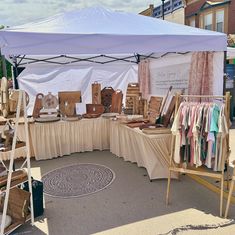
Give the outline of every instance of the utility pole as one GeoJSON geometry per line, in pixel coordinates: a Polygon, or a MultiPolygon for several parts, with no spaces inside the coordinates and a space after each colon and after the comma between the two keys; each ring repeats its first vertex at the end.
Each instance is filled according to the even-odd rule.
{"type": "Polygon", "coordinates": [[[165,0],[161,0],[162,2],[162,18],[164,21],[164,4],[165,0]]]}

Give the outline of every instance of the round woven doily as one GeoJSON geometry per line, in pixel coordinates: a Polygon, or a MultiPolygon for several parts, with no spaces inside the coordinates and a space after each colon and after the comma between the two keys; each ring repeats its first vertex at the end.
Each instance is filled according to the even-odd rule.
{"type": "Polygon", "coordinates": [[[58,197],[68,198],[69,197],[78,197],[88,195],[99,191],[105,188],[110,185],[113,181],[115,177],[114,173],[111,169],[107,167],[102,165],[92,164],[78,164],[56,169],[44,175],[42,178],[44,189],[44,193],[51,196],[58,197]]]}

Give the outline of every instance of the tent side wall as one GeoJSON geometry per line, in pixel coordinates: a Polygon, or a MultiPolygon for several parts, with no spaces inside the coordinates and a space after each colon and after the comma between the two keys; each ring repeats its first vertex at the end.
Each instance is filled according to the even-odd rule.
{"type": "MultiPolygon", "coordinates": [[[[128,83],[138,81],[138,65],[134,64],[111,64],[105,65],[91,64],[93,65],[81,66],[74,66],[70,65],[66,66],[40,65],[35,65],[27,66],[23,72],[19,75],[18,80],[20,88],[24,90],[29,94],[30,98],[30,103],[28,107],[28,114],[31,115],[33,110],[35,98],[38,93],[48,94],[48,92],[52,92],[52,94],[57,95],[59,91],[76,91],[80,90],[82,93],[82,103],[84,104],[92,102],[91,91],[91,83],[96,82],[101,83],[102,88],[111,86],[115,89],[121,89],[125,93],[128,83]]],[[[126,99],[124,94],[123,101],[126,99]]]]}

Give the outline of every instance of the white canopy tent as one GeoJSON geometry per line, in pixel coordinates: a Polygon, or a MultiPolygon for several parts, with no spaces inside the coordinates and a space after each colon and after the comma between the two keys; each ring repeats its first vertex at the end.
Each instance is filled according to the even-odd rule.
{"type": "Polygon", "coordinates": [[[138,53],[143,54],[155,52],[172,52],[195,51],[226,51],[226,35],[224,34],[168,22],[150,17],[128,13],[112,11],[102,8],[89,8],[85,9],[59,14],[37,23],[31,23],[16,27],[9,28],[5,30],[0,30],[0,46],[4,55],[52,55],[93,54],[115,54],[138,53]]]}
{"type": "MultiPolygon", "coordinates": [[[[223,51],[226,51],[227,38],[225,34],[209,31],[187,26],[176,24],[150,17],[128,13],[113,11],[98,7],[94,8],[90,8],[59,14],[39,22],[27,24],[2,30],[0,30],[0,45],[1,51],[7,58],[11,59],[15,66],[23,66],[27,68],[20,74],[18,80],[21,88],[26,90],[32,98],[39,92],[45,93],[48,91],[56,92],[62,89],[68,89],[75,90],[86,87],[82,92],[84,102],[91,102],[91,96],[84,97],[88,92],[91,83],[97,80],[102,83],[102,86],[112,85],[115,89],[119,88],[125,91],[128,82],[138,81],[138,71],[137,64],[142,54],[150,58],[155,53],[154,57],[158,57],[170,52],[179,53],[183,52],[204,51],[212,51],[219,52],[221,68],[223,63],[223,51]]],[[[220,71],[222,75],[224,71],[220,71]]],[[[33,105],[33,99],[31,101],[33,105]]]]}

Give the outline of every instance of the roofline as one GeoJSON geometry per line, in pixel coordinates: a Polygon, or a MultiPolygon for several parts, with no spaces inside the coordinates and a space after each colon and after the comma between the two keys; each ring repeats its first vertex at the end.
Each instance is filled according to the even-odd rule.
{"type": "Polygon", "coordinates": [[[207,3],[210,1],[206,1],[198,10],[193,13],[192,13],[189,15],[185,15],[185,18],[188,18],[196,15],[200,13],[204,10],[205,10],[216,7],[223,5],[228,4],[232,1],[230,0],[225,1],[227,2],[219,2],[215,4],[213,4],[207,3]],[[205,8],[202,8],[207,4],[209,4],[209,6],[205,8]]]}

